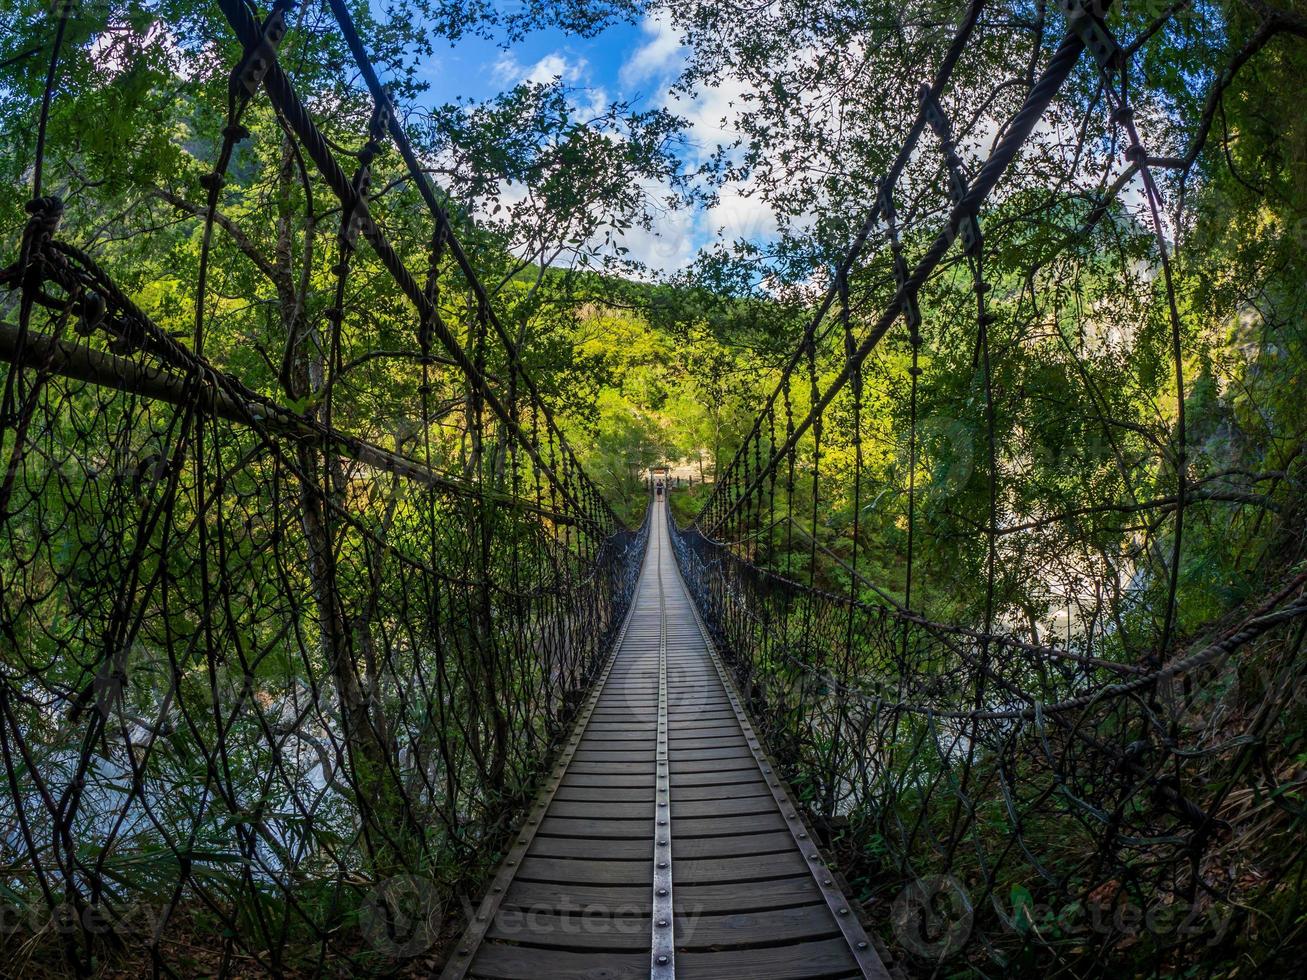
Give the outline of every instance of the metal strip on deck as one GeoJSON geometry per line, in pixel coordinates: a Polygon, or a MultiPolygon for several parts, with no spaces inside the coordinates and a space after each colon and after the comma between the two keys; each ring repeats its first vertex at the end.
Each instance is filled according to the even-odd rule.
{"type": "Polygon", "coordinates": [[[445,972],[447,977],[516,978],[773,978],[887,977],[887,973],[817,848],[751,726],[729,675],[707,636],[672,558],[664,508],[656,506],[639,586],[617,647],[559,762],[445,972]]]}
{"type": "Polygon", "coordinates": [[[659,639],[659,706],[656,760],[654,824],[652,920],[650,980],[671,980],[675,975],[674,906],[672,890],[672,866],[668,720],[667,625],[662,555],[663,540],[660,536],[653,543],[656,553],[660,632],[659,639]]]}

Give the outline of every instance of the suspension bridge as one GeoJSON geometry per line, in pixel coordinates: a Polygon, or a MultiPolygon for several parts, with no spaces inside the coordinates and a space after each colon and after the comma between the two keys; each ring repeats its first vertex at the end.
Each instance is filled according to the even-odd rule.
{"type": "MultiPolygon", "coordinates": [[[[1010,166],[1076,70],[1095,76],[1114,137],[1150,211],[1179,392],[1186,390],[1159,192],[1124,80],[1131,54],[1105,26],[1106,5],[1064,0],[1062,33],[981,165],[968,174],[946,106],[953,71],[973,48],[985,2],[967,5],[895,154],[778,381],[692,524],[679,527],[661,493],[630,530],[584,470],[483,283],[343,0],[325,4],[369,106],[359,149],[341,150],[279,60],[293,3],[219,2],[239,51],[199,216],[203,248],[185,337],[159,324],[89,253],[60,235],[66,203],[42,185],[41,151],[69,7],[58,13],[25,234],[0,277],[10,301],[0,331],[4,384],[0,410],[1,750],[6,788],[0,893],[26,923],[52,921],[69,970],[94,974],[105,944],[141,948],[156,975],[186,976],[204,935],[217,936],[212,975],[369,971],[406,963],[450,977],[883,977],[958,955],[1018,957],[1042,937],[998,910],[1011,869],[1066,901],[1164,894],[1206,909],[1205,858],[1227,824],[1225,799],[1199,798],[1201,753],[1186,745],[1184,687],[1256,640],[1302,629],[1307,576],[1291,577],[1207,636],[1178,637],[1174,610],[1185,513],[1210,498],[1188,485],[1182,395],[1170,454],[1175,494],[1155,506],[1174,549],[1156,572],[1170,585],[1145,657],[1105,655],[1113,624],[1096,616],[1073,643],[1023,634],[1000,615],[999,582],[1011,557],[995,438],[993,278],[987,272],[985,214],[1010,166]],[[274,114],[294,184],[334,197],[330,294],[306,305],[272,261],[266,267],[287,345],[272,384],[255,387],[211,360],[221,205],[250,115],[274,114]],[[925,348],[918,294],[943,270],[969,284],[988,517],[979,528],[984,603],[966,623],[936,622],[919,611],[913,573],[920,541],[918,381],[925,348]],[[907,408],[906,587],[890,595],[870,582],[859,526],[869,494],[861,423],[872,353],[896,341],[906,358],[893,393],[907,408]],[[363,433],[339,393],[351,363],[393,356],[393,376],[413,405],[414,425],[395,439],[363,433]],[[395,357],[351,317],[349,296],[366,247],[407,307],[411,348],[395,357]],[[370,198],[374,166],[389,153],[418,196],[419,232],[370,198]],[[822,500],[852,492],[851,550],[832,555],[816,533],[822,500]],[[467,430],[457,467],[433,445],[451,412],[467,430]],[[899,187],[911,160],[934,154],[940,178],[928,187],[899,187]],[[836,470],[823,454],[836,413],[853,433],[836,470]]],[[[1098,200],[1073,235],[1087,235],[1109,212],[1098,200]]],[[[1292,28],[1267,12],[1266,33],[1292,28]]]]}
{"type": "Polygon", "coordinates": [[[675,565],[664,507],[651,509],[649,543],[628,621],[617,639],[616,649],[538,801],[446,973],[450,976],[674,976],[737,977],[888,976],[749,721],[735,685],[703,628],[675,565]]]}

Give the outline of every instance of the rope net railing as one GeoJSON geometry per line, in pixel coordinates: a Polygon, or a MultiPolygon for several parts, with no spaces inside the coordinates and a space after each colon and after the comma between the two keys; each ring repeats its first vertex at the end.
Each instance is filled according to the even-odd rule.
{"type": "MultiPolygon", "coordinates": [[[[1063,3],[1063,35],[1031,72],[1009,117],[987,118],[1000,101],[949,85],[967,58],[989,58],[1006,25],[985,22],[986,3],[969,3],[930,83],[919,87],[919,109],[848,252],[830,271],[797,350],[692,523],[672,532],[679,565],[771,746],[896,950],[927,971],[1104,970],[1124,956],[1159,972],[1228,955],[1259,910],[1293,901],[1297,882],[1251,870],[1254,860],[1231,841],[1255,819],[1266,819],[1266,847],[1288,846],[1301,822],[1296,773],[1269,762],[1265,747],[1302,717],[1294,669],[1307,627],[1307,584],[1287,518],[1263,593],[1201,628],[1182,615],[1186,535],[1235,540],[1301,501],[1302,472],[1232,473],[1211,464],[1186,432],[1185,326],[1164,196],[1167,170],[1187,172],[1208,134],[1211,114],[1197,127],[1187,159],[1153,157],[1135,124],[1141,51],[1187,4],[1164,8],[1128,44],[1107,30],[1105,4],[1063,3]],[[1005,178],[1041,152],[1031,134],[1061,126],[1071,131],[1089,191],[1073,183],[1037,192],[1005,178]],[[1126,357],[1110,357],[1114,322],[1153,331],[1163,370],[1136,378],[1126,357]],[[1102,501],[1059,510],[1049,471],[1102,501]],[[1112,389],[1157,393],[1143,423],[1112,389]],[[994,132],[988,156],[968,166],[962,148],[994,132]],[[1238,659],[1255,642],[1264,674],[1253,679],[1238,659]],[[1111,280],[1136,284],[1129,304],[1100,285],[1111,280]],[[1061,447],[1057,466],[1031,464],[1051,442],[1061,447]],[[1124,187],[1136,188],[1134,214],[1119,199],[1124,187]]],[[[1255,43],[1288,28],[1264,10],[1255,43]]]]}
{"type": "MultiPolygon", "coordinates": [[[[41,188],[42,113],[33,195],[20,248],[3,270],[0,333],[0,637],[0,834],[6,955],[30,957],[55,936],[72,971],[90,975],[112,950],[164,975],[277,973],[384,969],[428,950],[484,875],[600,668],[632,598],[647,529],[627,531],[581,468],[467,256],[341,4],[330,5],[364,84],[355,113],[316,119],[276,60],[293,4],[278,0],[257,19],[249,4],[221,4],[241,47],[203,207],[193,211],[202,244],[198,279],[185,285],[190,310],[147,314],[88,253],[60,237],[64,203],[41,188]],[[332,229],[298,281],[224,216],[223,201],[244,191],[228,173],[259,112],[278,120],[283,198],[277,203],[287,235],[332,229]],[[223,345],[272,308],[286,354],[241,377],[239,352],[223,345]],[[356,378],[383,363],[404,424],[387,428],[356,404],[356,378]],[[244,262],[268,277],[276,303],[238,304],[226,292],[227,277],[244,262]],[[359,283],[379,281],[405,337],[378,337],[359,283]],[[411,181],[416,200],[369,202],[369,189],[383,178],[411,181]]],[[[45,105],[51,100],[68,8],[58,18],[45,105]]]]}

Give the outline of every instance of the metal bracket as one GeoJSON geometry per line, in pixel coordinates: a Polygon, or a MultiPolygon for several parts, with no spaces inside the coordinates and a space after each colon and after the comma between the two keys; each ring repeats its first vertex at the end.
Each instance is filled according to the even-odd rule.
{"type": "Polygon", "coordinates": [[[891,189],[882,183],[878,192],[878,199],[881,212],[888,226],[897,290],[904,293],[901,305],[901,310],[910,329],[914,346],[919,343],[919,330],[922,321],[916,291],[906,289],[909,273],[896,226],[896,213],[891,189]]]}
{"type": "Polygon", "coordinates": [[[351,183],[355,201],[343,212],[341,237],[351,248],[355,243],[360,232],[366,230],[370,222],[370,211],[369,194],[371,183],[371,163],[381,149],[381,143],[387,132],[392,111],[391,103],[387,100],[375,104],[368,124],[368,140],[359,156],[360,164],[351,183]]]}
{"type": "Polygon", "coordinates": [[[1067,19],[1068,25],[1079,37],[1104,71],[1113,72],[1119,67],[1121,55],[1119,45],[1101,18],[1093,9],[1093,5],[1085,0],[1058,0],[1067,19]]]}
{"type": "Polygon", "coordinates": [[[918,334],[922,319],[915,290],[906,290],[908,275],[907,265],[900,248],[894,248],[895,279],[899,290],[905,292],[901,308],[910,329],[914,337],[918,334]]]}
{"type": "Polygon", "coordinates": [[[356,172],[352,185],[355,200],[343,213],[341,235],[345,243],[351,247],[356,243],[359,233],[367,228],[370,222],[370,209],[368,195],[371,184],[370,166],[365,164],[356,172]]]}
{"type": "Polygon", "coordinates": [[[961,240],[963,249],[967,254],[974,254],[978,252],[982,242],[982,238],[978,223],[974,215],[969,213],[964,213],[959,216],[957,227],[957,237],[961,240]]]}
{"type": "MultiPolygon", "coordinates": [[[[959,209],[968,194],[969,186],[963,171],[962,162],[956,152],[951,125],[930,88],[924,85],[918,91],[925,120],[942,144],[948,176],[949,195],[955,209],[959,209]]],[[[978,222],[974,213],[964,211],[959,213],[954,231],[965,252],[972,255],[979,251],[982,239],[978,222]]]]}
{"type": "Polygon", "coordinates": [[[929,86],[922,85],[918,92],[926,123],[941,141],[951,142],[952,138],[951,126],[942,109],[929,86]]]}
{"type": "Polygon", "coordinates": [[[254,95],[269,71],[276,62],[278,49],[287,32],[285,13],[292,4],[276,4],[261,26],[259,40],[245,51],[244,55],[233,70],[231,78],[233,91],[238,84],[244,88],[248,96],[254,95]]]}

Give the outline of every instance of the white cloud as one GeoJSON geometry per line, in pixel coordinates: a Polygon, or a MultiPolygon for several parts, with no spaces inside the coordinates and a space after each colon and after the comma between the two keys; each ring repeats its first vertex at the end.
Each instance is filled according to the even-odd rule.
{"type": "Polygon", "coordinates": [[[625,258],[643,263],[654,272],[670,272],[685,268],[693,259],[700,236],[699,223],[703,217],[682,208],[673,208],[667,203],[675,196],[670,186],[659,180],[646,179],[641,182],[641,188],[655,216],[652,231],[635,226],[618,235],[618,244],[630,249],[625,258]]]}
{"type": "Polygon", "coordinates": [[[628,230],[621,236],[620,244],[629,249],[626,258],[643,263],[654,273],[672,272],[685,268],[694,257],[696,242],[693,217],[682,210],[670,214],[657,221],[653,232],[637,227],[628,230]]]}
{"type": "Polygon", "coordinates": [[[754,90],[748,82],[736,75],[728,75],[716,86],[703,88],[688,108],[681,112],[688,125],[691,143],[699,151],[701,159],[710,156],[718,146],[730,146],[739,138],[738,117],[748,97],[754,90]]]}
{"type": "Polygon", "coordinates": [[[578,81],[586,64],[583,60],[574,64],[558,53],[552,53],[539,60],[530,70],[526,78],[528,82],[543,84],[559,79],[570,84],[578,81]]]}
{"type": "Polygon", "coordinates": [[[648,40],[640,46],[620,70],[619,77],[622,84],[627,87],[652,78],[657,78],[670,72],[679,63],[683,44],[683,37],[673,26],[670,15],[666,10],[659,10],[651,15],[646,15],[642,23],[642,29],[648,40]]]}
{"type": "Polygon", "coordinates": [[[516,60],[512,54],[506,52],[496,62],[493,68],[495,78],[503,84],[514,85],[523,83],[548,84],[559,78],[568,85],[578,83],[589,65],[584,58],[574,62],[558,51],[546,55],[532,65],[524,65],[516,60]]]}
{"type": "Polygon", "coordinates": [[[508,51],[501,55],[492,67],[493,78],[501,85],[510,87],[525,83],[546,85],[558,80],[568,87],[581,90],[582,98],[568,98],[574,112],[582,115],[601,116],[609,106],[609,94],[604,87],[585,84],[591,80],[590,64],[584,57],[573,61],[560,52],[556,51],[546,55],[531,65],[523,65],[508,51]]]}
{"type": "Polygon", "coordinates": [[[746,185],[739,184],[721,190],[716,202],[707,215],[708,231],[719,234],[728,241],[738,240],[759,241],[774,237],[778,232],[778,223],[773,209],[746,185]]]}

